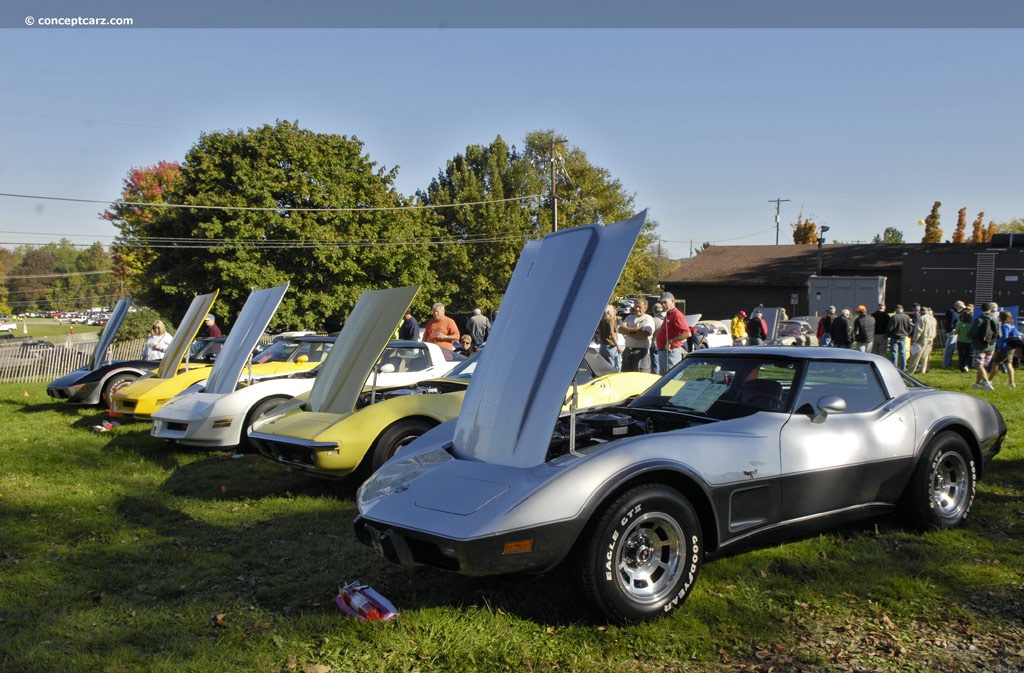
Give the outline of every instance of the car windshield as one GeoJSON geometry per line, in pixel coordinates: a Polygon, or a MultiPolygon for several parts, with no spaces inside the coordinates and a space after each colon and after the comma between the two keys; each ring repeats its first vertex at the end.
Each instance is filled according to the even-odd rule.
{"type": "Polygon", "coordinates": [[[323,360],[333,345],[333,341],[321,340],[312,340],[308,341],[287,339],[281,339],[272,344],[253,358],[253,364],[258,364],[270,362],[296,362],[303,356],[307,362],[319,362],[323,360]]]}
{"type": "Polygon", "coordinates": [[[699,414],[718,419],[733,418],[758,411],[785,412],[789,409],[793,390],[802,366],[801,360],[758,356],[703,356],[702,353],[688,356],[676,367],[630,404],[633,407],[699,414]]]}
{"type": "Polygon", "coordinates": [[[443,378],[448,379],[464,380],[468,381],[472,376],[475,371],[476,366],[480,356],[480,350],[467,358],[454,367],[451,371],[444,375],[443,378]]]}

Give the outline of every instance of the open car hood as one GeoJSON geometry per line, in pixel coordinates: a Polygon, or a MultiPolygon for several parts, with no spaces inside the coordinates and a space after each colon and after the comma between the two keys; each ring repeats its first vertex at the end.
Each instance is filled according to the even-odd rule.
{"type": "Polygon", "coordinates": [[[219,289],[211,293],[195,297],[177,329],[173,339],[158,367],[154,373],[154,377],[166,379],[171,378],[176,375],[179,367],[205,318],[219,293],[219,289]]]}
{"type": "Polygon", "coordinates": [[[234,391],[244,367],[251,359],[253,350],[277,309],[290,284],[286,283],[276,287],[253,291],[248,298],[215,360],[205,387],[205,392],[215,394],[227,394],[234,391]]]}
{"type": "Polygon", "coordinates": [[[452,449],[459,458],[523,467],[542,464],[567,391],[647,216],[645,211],[627,220],[606,226],[594,225],[561,230],[538,241],[528,242],[521,255],[501,305],[500,317],[496,320],[469,386],[456,425],[452,449]]]}
{"type": "Polygon", "coordinates": [[[362,388],[402,317],[418,291],[419,285],[392,289],[364,291],[342,329],[325,361],[320,366],[306,405],[307,411],[340,414],[352,412],[362,388]]]}
{"type": "Polygon", "coordinates": [[[107,352],[115,337],[117,332],[127,315],[132,302],[132,298],[126,298],[118,301],[102,333],[93,353],[93,356],[90,367],[91,371],[95,371],[101,367],[106,360],[107,352]]]}

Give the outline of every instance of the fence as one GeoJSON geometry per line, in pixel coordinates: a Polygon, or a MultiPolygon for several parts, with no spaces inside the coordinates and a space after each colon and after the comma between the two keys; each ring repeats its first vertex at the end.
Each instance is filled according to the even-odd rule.
{"type": "MultiPolygon", "coordinates": [[[[72,337],[61,343],[20,339],[4,339],[0,347],[0,383],[50,381],[90,363],[97,343],[97,334],[83,334],[72,337]]],[[[141,359],[145,338],[112,344],[108,356],[111,360],[141,359]]]]}

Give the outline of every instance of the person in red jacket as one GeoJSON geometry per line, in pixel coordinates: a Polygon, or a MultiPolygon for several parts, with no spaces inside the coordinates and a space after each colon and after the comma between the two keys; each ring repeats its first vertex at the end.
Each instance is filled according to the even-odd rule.
{"type": "Polygon", "coordinates": [[[691,335],[691,329],[687,322],[684,314],[676,306],[674,295],[668,292],[664,292],[659,300],[665,311],[665,317],[655,336],[656,345],[658,349],[659,367],[659,373],[663,374],[682,360],[686,339],[691,335]]]}

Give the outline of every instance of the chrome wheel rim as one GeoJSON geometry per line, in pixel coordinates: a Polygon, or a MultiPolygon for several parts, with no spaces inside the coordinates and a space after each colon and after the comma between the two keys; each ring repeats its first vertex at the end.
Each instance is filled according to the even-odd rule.
{"type": "Polygon", "coordinates": [[[932,475],[930,495],[933,508],[944,517],[950,518],[960,515],[967,504],[969,472],[967,464],[963,457],[957,452],[948,452],[941,455],[936,462],[932,475]]]}
{"type": "Polygon", "coordinates": [[[657,603],[666,599],[672,592],[680,574],[684,555],[684,532],[676,519],[661,513],[649,513],[637,518],[623,534],[615,550],[614,565],[618,586],[635,601],[646,604],[657,603]]]}

